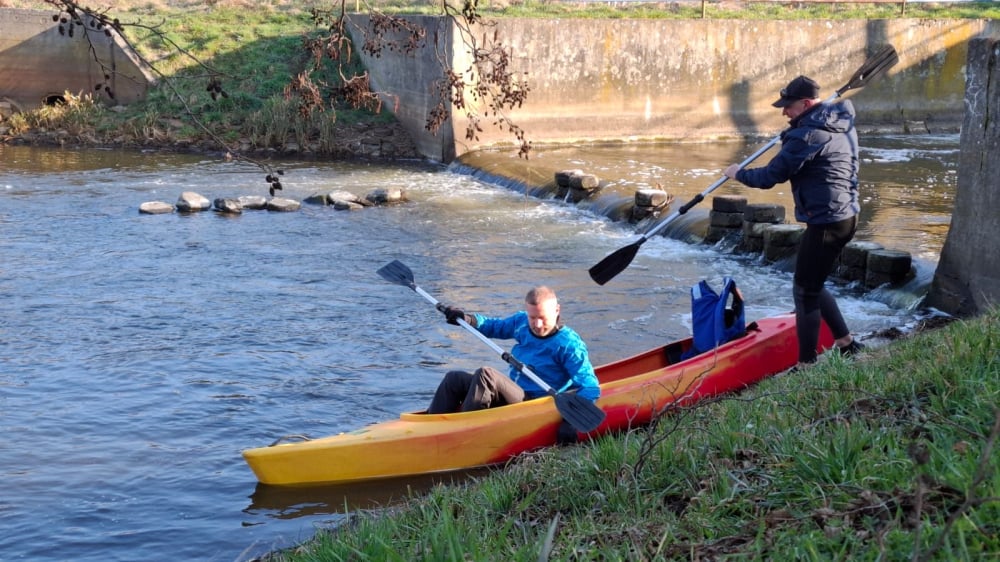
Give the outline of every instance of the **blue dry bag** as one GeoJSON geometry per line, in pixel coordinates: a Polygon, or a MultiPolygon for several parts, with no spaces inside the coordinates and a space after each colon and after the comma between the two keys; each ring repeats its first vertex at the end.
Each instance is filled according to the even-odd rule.
{"type": "Polygon", "coordinates": [[[732,278],[724,277],[722,291],[717,294],[706,281],[702,280],[691,288],[693,342],[691,348],[682,355],[683,360],[711,350],[722,344],[744,335],[746,331],[743,297],[732,278]]]}

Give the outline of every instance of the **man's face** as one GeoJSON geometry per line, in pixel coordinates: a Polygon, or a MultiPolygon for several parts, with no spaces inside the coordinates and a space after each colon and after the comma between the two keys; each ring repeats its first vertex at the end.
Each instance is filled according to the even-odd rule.
{"type": "Polygon", "coordinates": [[[552,298],[543,300],[536,305],[526,304],[526,312],[528,316],[530,329],[536,336],[543,337],[549,335],[556,329],[560,308],[557,299],[552,298]]]}
{"type": "Polygon", "coordinates": [[[796,101],[783,109],[782,114],[790,120],[793,120],[804,112],[813,105],[813,101],[808,99],[802,99],[796,101]]]}

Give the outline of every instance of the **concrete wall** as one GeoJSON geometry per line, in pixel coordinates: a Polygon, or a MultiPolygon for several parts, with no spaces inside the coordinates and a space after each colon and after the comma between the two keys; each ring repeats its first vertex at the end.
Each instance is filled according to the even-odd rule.
{"type": "MultiPolygon", "coordinates": [[[[574,19],[502,19],[496,21],[500,40],[514,52],[513,73],[527,72],[530,90],[525,106],[509,113],[531,141],[567,143],[608,140],[699,140],[749,134],[771,136],[786,124],[780,113],[769,105],[791,77],[805,73],[820,82],[825,96],[844,85],[859,66],[882,45],[890,42],[900,52],[900,63],[884,77],[863,89],[845,94],[856,99],[861,131],[958,132],[964,113],[965,60],[969,40],[1000,25],[989,20],[834,20],[796,21],[574,19]]],[[[427,157],[448,162],[457,155],[485,147],[515,143],[512,134],[486,125],[476,141],[465,139],[466,118],[455,110],[449,129],[435,136],[425,131],[426,110],[437,103],[433,82],[442,76],[442,60],[461,72],[470,66],[462,34],[443,18],[413,18],[428,28],[428,44],[412,56],[385,51],[378,59],[366,58],[374,87],[382,92],[427,157]]],[[[473,36],[492,35],[493,29],[478,29],[473,36]]],[[[355,20],[364,29],[368,19],[360,15],[355,20]]]]}
{"type": "Polygon", "coordinates": [[[982,313],[990,306],[1000,304],[1000,251],[996,248],[1000,237],[1000,191],[997,187],[1000,174],[1000,124],[996,118],[986,118],[1000,111],[1000,38],[982,38],[970,42],[967,76],[966,97],[968,108],[962,129],[958,185],[952,221],[926,304],[952,314],[967,316],[982,313]]]}
{"type": "Polygon", "coordinates": [[[48,96],[61,96],[67,91],[76,94],[91,93],[109,103],[126,104],[144,97],[152,80],[131,53],[102,32],[77,26],[73,38],[59,33],[57,22],[53,22],[52,17],[56,11],[43,11],[0,9],[0,101],[12,102],[18,110],[38,108],[48,96]],[[95,91],[97,83],[109,83],[116,98],[112,101],[104,90],[95,91]],[[111,81],[105,81],[106,69],[110,70],[111,81]],[[103,66],[93,59],[95,54],[103,66]]]}
{"type": "MultiPolygon", "coordinates": [[[[425,129],[428,116],[439,102],[439,96],[435,95],[436,84],[445,76],[442,61],[452,65],[454,58],[452,34],[454,30],[449,19],[439,17],[413,16],[408,19],[425,29],[427,40],[424,46],[408,56],[391,50],[384,50],[378,58],[365,55],[359,46],[364,42],[363,30],[370,30],[369,17],[357,14],[350,19],[357,25],[349,26],[357,51],[361,56],[369,74],[372,88],[380,93],[386,108],[392,112],[412,137],[419,151],[424,157],[443,162],[449,162],[456,157],[453,122],[449,121],[435,135],[425,129]]],[[[389,35],[390,39],[402,39],[402,35],[389,35]]]]}

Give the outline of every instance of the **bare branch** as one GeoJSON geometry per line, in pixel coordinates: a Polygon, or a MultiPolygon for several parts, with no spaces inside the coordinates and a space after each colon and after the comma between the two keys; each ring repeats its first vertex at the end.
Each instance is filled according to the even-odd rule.
{"type": "Polygon", "coordinates": [[[141,29],[153,35],[196,64],[206,70],[208,78],[206,89],[213,101],[230,96],[223,87],[221,79],[225,74],[211,67],[178,44],[160,29],[161,24],[147,25],[137,21],[126,23],[108,13],[108,9],[96,10],[82,6],[74,0],[44,0],[60,11],[52,17],[60,24],[60,34],[73,37],[77,28],[82,28],[92,57],[102,70],[105,81],[94,86],[96,90],[102,90],[113,100],[115,95],[111,85],[113,76],[117,75],[116,70],[103,62],[98,56],[93,40],[87,28],[102,33],[107,37],[120,41],[148,68],[160,78],[164,86],[170,90],[184,109],[185,113],[198,128],[227,152],[227,158],[248,162],[256,165],[265,171],[270,193],[283,188],[276,177],[283,172],[261,162],[241,154],[239,150],[231,146],[203,123],[173,82],[157,66],[143,56],[126,34],[126,28],[141,29]]]}

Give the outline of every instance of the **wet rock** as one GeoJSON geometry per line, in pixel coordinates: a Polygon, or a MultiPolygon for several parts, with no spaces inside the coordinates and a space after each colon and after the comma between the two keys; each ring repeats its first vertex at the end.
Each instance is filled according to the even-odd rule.
{"type": "Polygon", "coordinates": [[[721,195],[713,197],[712,208],[709,213],[709,225],[705,238],[706,243],[716,243],[726,239],[733,239],[741,237],[745,211],[748,202],[746,197],[731,195],[721,195]]]}
{"type": "Polygon", "coordinates": [[[870,252],[883,249],[882,245],[877,243],[865,241],[852,240],[845,246],[840,255],[838,262],[835,266],[834,271],[835,276],[846,281],[864,281],[866,277],[868,255],[870,252]]]}
{"type": "Polygon", "coordinates": [[[799,242],[805,230],[803,226],[796,224],[770,224],[764,230],[764,236],[763,255],[766,262],[773,263],[794,256],[798,249],[799,242]]]}
{"type": "Polygon", "coordinates": [[[283,198],[272,198],[267,203],[267,210],[279,212],[291,212],[299,210],[301,206],[300,202],[291,199],[283,198]]]}
{"type": "Polygon", "coordinates": [[[744,209],[744,220],[748,222],[778,224],[783,223],[785,219],[785,209],[783,205],[764,203],[752,203],[746,205],[744,209]]]}
{"type": "Polygon", "coordinates": [[[173,213],[175,209],[172,204],[160,201],[143,202],[139,207],[139,212],[143,214],[164,214],[173,213]]]}
{"type": "Polygon", "coordinates": [[[713,198],[712,205],[712,210],[724,213],[736,213],[743,214],[748,203],[748,198],[734,195],[718,195],[713,198]]]}
{"type": "Polygon", "coordinates": [[[655,209],[659,209],[672,202],[673,198],[665,191],[657,189],[640,189],[635,192],[635,205],[645,207],[651,207],[655,209]]]}
{"type": "Polygon", "coordinates": [[[569,187],[572,189],[576,189],[588,192],[596,190],[600,185],[600,180],[596,175],[583,173],[584,174],[573,174],[569,179],[569,187]]]}
{"type": "Polygon", "coordinates": [[[344,210],[351,211],[364,209],[367,206],[360,203],[338,200],[331,204],[335,210],[342,211],[344,210]]]}
{"type": "Polygon", "coordinates": [[[568,188],[571,186],[571,178],[578,175],[583,175],[585,171],[578,169],[557,171],[554,176],[556,182],[559,187],[568,188]]]}
{"type": "Polygon", "coordinates": [[[673,202],[673,196],[662,190],[658,189],[638,189],[634,195],[634,206],[632,209],[630,221],[636,222],[652,216],[656,216],[673,202]]]}
{"type": "Polygon", "coordinates": [[[198,212],[207,210],[211,208],[211,202],[205,197],[195,192],[188,191],[181,194],[176,204],[177,210],[181,212],[198,212]]]}
{"type": "Polygon", "coordinates": [[[324,206],[328,204],[328,200],[326,194],[315,193],[303,199],[303,203],[314,205],[324,206]]]}
{"type": "Polygon", "coordinates": [[[348,191],[342,190],[331,192],[326,194],[327,203],[336,207],[339,205],[343,206],[345,205],[349,206],[353,205],[364,206],[370,206],[372,203],[348,191]]]}
{"type": "Polygon", "coordinates": [[[400,203],[406,200],[405,191],[399,188],[383,188],[374,190],[365,195],[365,200],[375,205],[383,205],[400,203]]]}
{"type": "Polygon", "coordinates": [[[243,209],[254,210],[261,210],[267,208],[267,199],[262,196],[241,196],[236,199],[241,205],[243,209]]]}
{"type": "Polygon", "coordinates": [[[868,252],[865,277],[865,285],[871,289],[886,284],[899,285],[911,279],[914,274],[912,267],[912,257],[908,252],[888,249],[878,249],[868,252]]]}
{"type": "Polygon", "coordinates": [[[234,214],[241,214],[243,207],[239,200],[228,198],[218,198],[213,201],[213,206],[214,210],[221,213],[234,214]]]}

